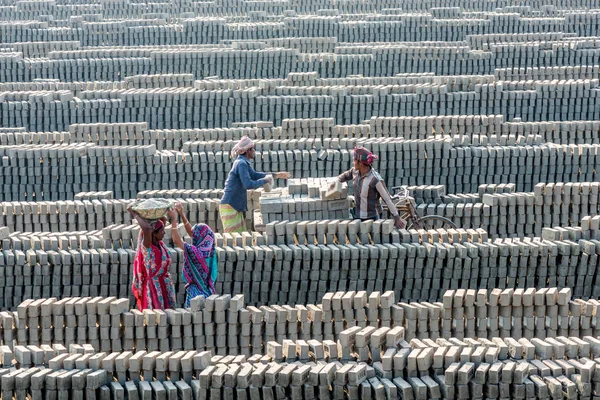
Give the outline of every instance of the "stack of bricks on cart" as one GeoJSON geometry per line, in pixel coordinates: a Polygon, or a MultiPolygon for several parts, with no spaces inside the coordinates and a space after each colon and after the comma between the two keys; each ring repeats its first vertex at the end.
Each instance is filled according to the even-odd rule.
{"type": "Polygon", "coordinates": [[[339,191],[329,192],[329,186],[336,178],[325,179],[321,178],[309,179],[289,179],[287,187],[277,193],[265,193],[260,198],[260,215],[262,224],[283,221],[303,221],[333,219],[348,219],[350,206],[348,198],[348,188],[346,183],[340,184],[339,191]]]}

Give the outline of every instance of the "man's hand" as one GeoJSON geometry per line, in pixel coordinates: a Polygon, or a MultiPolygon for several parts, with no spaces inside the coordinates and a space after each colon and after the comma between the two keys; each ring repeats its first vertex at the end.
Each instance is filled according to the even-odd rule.
{"type": "Polygon", "coordinates": [[[274,176],[277,179],[290,179],[291,175],[289,172],[285,171],[283,172],[275,173],[274,176]]]}
{"type": "Polygon", "coordinates": [[[400,229],[404,229],[406,226],[406,222],[399,216],[398,216],[394,218],[395,220],[395,224],[396,228],[400,229]]]}

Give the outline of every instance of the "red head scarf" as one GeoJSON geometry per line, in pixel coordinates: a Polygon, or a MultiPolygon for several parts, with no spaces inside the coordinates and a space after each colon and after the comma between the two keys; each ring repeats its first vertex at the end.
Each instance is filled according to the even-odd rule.
{"type": "Polygon", "coordinates": [[[371,166],[374,161],[378,160],[378,156],[375,155],[367,149],[361,146],[357,147],[355,147],[354,152],[354,160],[356,160],[364,163],[365,164],[371,166]]]}

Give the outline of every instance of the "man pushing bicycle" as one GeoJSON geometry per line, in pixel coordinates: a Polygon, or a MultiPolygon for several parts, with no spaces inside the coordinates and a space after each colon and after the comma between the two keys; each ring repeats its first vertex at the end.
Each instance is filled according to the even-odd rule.
{"type": "MultiPolygon", "coordinates": [[[[402,229],[406,226],[406,222],[401,218],[396,207],[393,202],[384,182],[380,175],[372,168],[372,163],[379,158],[364,147],[356,147],[354,150],[354,167],[338,176],[337,180],[341,183],[352,180],[356,206],[354,212],[354,218],[362,220],[376,220],[380,218],[381,212],[381,208],[380,199],[383,199],[394,218],[396,227],[402,229]]],[[[336,185],[334,181],[331,186],[332,188],[336,185]]]]}

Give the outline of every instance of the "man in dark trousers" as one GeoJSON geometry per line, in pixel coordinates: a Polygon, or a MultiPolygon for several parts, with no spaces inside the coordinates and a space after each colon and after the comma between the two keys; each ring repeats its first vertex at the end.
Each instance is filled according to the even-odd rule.
{"type": "Polygon", "coordinates": [[[356,147],[354,150],[354,167],[342,174],[337,178],[339,182],[347,182],[351,180],[353,185],[356,206],[354,217],[363,221],[368,220],[376,220],[380,218],[380,198],[385,202],[394,218],[396,227],[402,229],[406,226],[405,222],[400,216],[394,204],[383,180],[379,174],[373,169],[372,164],[379,158],[364,147],[356,147]]]}

